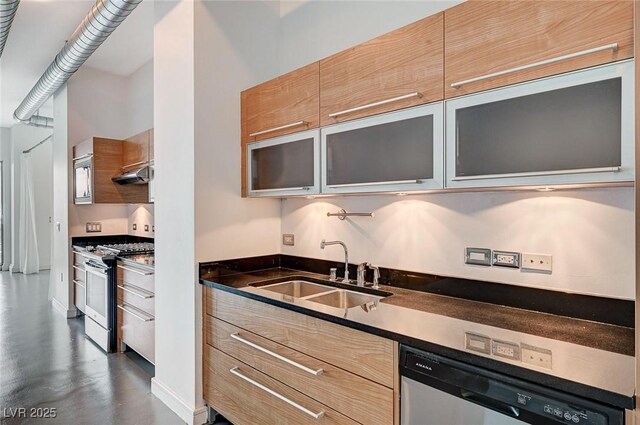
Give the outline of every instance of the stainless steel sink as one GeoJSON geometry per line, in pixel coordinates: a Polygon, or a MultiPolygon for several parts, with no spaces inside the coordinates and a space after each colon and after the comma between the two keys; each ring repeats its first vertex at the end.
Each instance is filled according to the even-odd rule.
{"type": "Polygon", "coordinates": [[[262,286],[258,288],[295,298],[303,298],[335,290],[336,289],[330,286],[322,285],[300,280],[295,280],[262,286]]]}
{"type": "Polygon", "coordinates": [[[377,302],[383,297],[366,294],[340,289],[324,294],[320,294],[306,299],[306,300],[329,306],[344,309],[359,306],[372,302],[377,302]]]}

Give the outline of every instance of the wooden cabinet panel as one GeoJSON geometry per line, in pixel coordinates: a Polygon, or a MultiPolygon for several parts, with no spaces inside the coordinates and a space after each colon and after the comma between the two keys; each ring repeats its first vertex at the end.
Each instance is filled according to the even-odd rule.
{"type": "Polygon", "coordinates": [[[557,1],[469,1],[445,11],[445,97],[449,98],[462,95],[628,58],[633,57],[633,1],[585,1],[561,0],[557,1]],[[607,50],[575,58],[462,85],[458,88],[450,87],[454,83],[607,45],[618,43],[617,51],[607,50]]]}
{"type": "Polygon", "coordinates": [[[123,152],[122,167],[127,168],[131,168],[137,166],[142,166],[149,162],[150,156],[150,148],[151,130],[146,130],[142,132],[124,140],[123,143],[123,152]]]}
{"type": "Polygon", "coordinates": [[[318,402],[210,346],[205,344],[204,349],[204,397],[208,404],[236,425],[273,424],[294,424],[298,425],[311,424],[343,424],[356,425],[356,422],[318,402]],[[280,395],[312,413],[324,412],[323,416],[316,419],[267,391],[267,389],[280,395]],[[238,376],[233,374],[231,370],[255,382],[251,383],[238,376]],[[263,388],[256,386],[260,384],[263,388]]]}
{"type": "Polygon", "coordinates": [[[314,63],[249,89],[241,92],[241,126],[242,138],[241,149],[242,196],[246,196],[246,144],[252,142],[319,127],[319,63],[314,63]],[[264,132],[281,126],[288,126],[279,130],[264,132]],[[303,121],[302,124],[289,126],[303,121]]]}
{"type": "Polygon", "coordinates": [[[385,387],[299,352],[214,318],[205,315],[206,343],[243,362],[343,414],[361,423],[368,424],[389,424],[393,422],[394,405],[393,400],[393,390],[385,387]],[[315,371],[322,369],[321,375],[315,375],[290,364],[249,345],[253,344],[277,354],[315,371]]]}
{"type": "Polygon", "coordinates": [[[320,62],[320,105],[322,126],[353,119],[412,106],[442,100],[443,94],[443,14],[439,13],[351,48],[325,59],[320,62]],[[407,95],[415,92],[421,93],[421,97],[412,97],[332,117],[330,114],[369,104],[407,95]]]}
{"type": "Polygon", "coordinates": [[[390,388],[394,388],[394,366],[393,361],[394,345],[393,341],[343,326],[219,290],[206,287],[206,313],[236,326],[333,365],[344,369],[390,388]]]}

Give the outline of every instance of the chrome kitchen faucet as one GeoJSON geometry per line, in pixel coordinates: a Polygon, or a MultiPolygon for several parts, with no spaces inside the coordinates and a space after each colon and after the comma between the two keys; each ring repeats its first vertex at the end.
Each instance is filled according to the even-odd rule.
{"type": "Polygon", "coordinates": [[[345,268],[344,277],[342,283],[350,283],[349,276],[348,265],[349,267],[348,258],[348,250],[346,245],[341,241],[325,241],[324,238],[321,242],[320,247],[321,249],[325,249],[325,246],[332,245],[340,245],[343,247],[345,255],[345,268]]]}

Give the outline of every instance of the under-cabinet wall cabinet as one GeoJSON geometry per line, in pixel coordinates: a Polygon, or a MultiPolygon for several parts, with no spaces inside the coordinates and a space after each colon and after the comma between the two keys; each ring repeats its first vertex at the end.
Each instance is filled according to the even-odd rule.
{"type": "Polygon", "coordinates": [[[246,181],[251,180],[250,196],[296,196],[303,195],[424,191],[444,189],[464,190],[481,188],[605,184],[628,184],[634,180],[633,27],[633,1],[586,1],[469,1],[339,53],[310,66],[250,89],[242,93],[243,158],[242,162],[243,196],[247,196],[246,181]],[[315,157],[311,173],[311,147],[306,154],[283,144],[281,139],[255,141],[288,132],[289,140],[303,140],[301,122],[320,127],[321,153],[315,157]],[[318,101],[289,88],[289,80],[305,70],[319,78],[318,101]],[[304,182],[293,159],[295,152],[308,168],[304,182]],[[247,152],[257,154],[247,171],[247,152]],[[303,119],[298,111],[302,103],[310,115],[303,119]],[[320,192],[316,191],[317,179],[311,177],[319,167],[320,192]],[[269,117],[266,124],[256,126],[259,117],[269,117]],[[284,93],[276,97],[278,83],[284,93]],[[319,104],[315,118],[311,108],[319,104]]]}
{"type": "Polygon", "coordinates": [[[204,397],[209,405],[237,425],[265,423],[318,424],[397,424],[397,404],[399,385],[397,374],[397,344],[393,341],[219,290],[205,287],[203,324],[204,332],[204,397]]]}

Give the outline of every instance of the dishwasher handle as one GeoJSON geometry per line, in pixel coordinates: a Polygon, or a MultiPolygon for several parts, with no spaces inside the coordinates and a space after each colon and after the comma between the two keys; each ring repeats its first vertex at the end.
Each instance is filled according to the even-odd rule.
{"type": "Polygon", "coordinates": [[[505,414],[516,418],[520,416],[520,409],[517,408],[509,404],[464,389],[460,389],[461,397],[466,400],[485,407],[505,414]]]}

